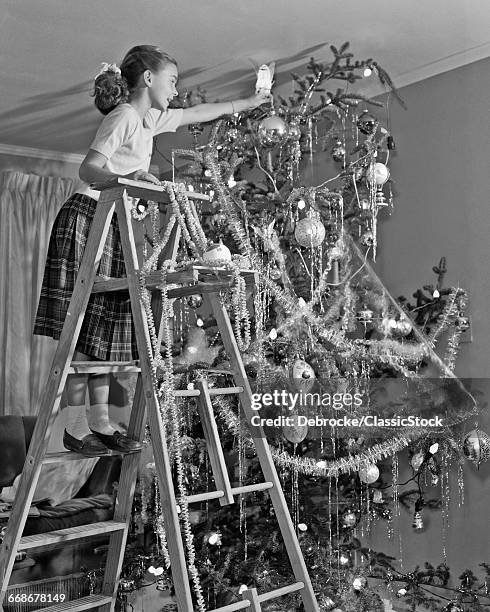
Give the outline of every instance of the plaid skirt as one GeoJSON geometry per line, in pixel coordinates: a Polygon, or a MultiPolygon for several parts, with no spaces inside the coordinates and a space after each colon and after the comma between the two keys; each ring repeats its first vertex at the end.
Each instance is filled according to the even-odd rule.
{"type": "MultiPolygon", "coordinates": [[[[56,218],[51,234],[39,304],[33,334],[50,336],[59,339],[80,266],[92,220],[96,209],[97,201],[86,195],[76,193],[63,205],[56,218]]],[[[125,361],[138,359],[137,346],[128,290],[124,291],[95,294],[90,297],[76,347],[78,351],[101,360],[125,361]]],[[[97,274],[106,277],[125,277],[126,273],[117,219],[114,214],[109,230],[97,274]]]]}

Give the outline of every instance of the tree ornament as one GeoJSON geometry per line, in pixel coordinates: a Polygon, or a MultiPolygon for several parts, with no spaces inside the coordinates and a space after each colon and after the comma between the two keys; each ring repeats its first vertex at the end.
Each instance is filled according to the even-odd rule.
{"type": "Polygon", "coordinates": [[[298,142],[301,138],[302,133],[298,123],[296,121],[292,121],[289,125],[289,129],[288,140],[292,142],[298,142]]]}
{"type": "Polygon", "coordinates": [[[275,267],[270,270],[270,276],[271,280],[278,281],[281,277],[281,271],[278,269],[280,268],[275,267]]]}
{"type": "Polygon", "coordinates": [[[315,371],[313,369],[305,360],[299,358],[294,360],[290,369],[290,377],[295,387],[299,391],[309,391],[314,385],[316,377],[315,371]]]}
{"type": "Polygon", "coordinates": [[[357,523],[358,521],[358,517],[356,513],[352,511],[346,511],[342,516],[342,526],[345,528],[350,528],[354,527],[357,523]]]}
{"type": "Polygon", "coordinates": [[[464,454],[466,458],[476,464],[478,468],[482,461],[487,461],[490,457],[490,437],[482,430],[475,429],[469,432],[464,438],[462,448],[464,454]]]}
{"type": "Polygon", "coordinates": [[[122,578],[119,582],[118,590],[122,593],[130,593],[136,590],[136,583],[134,579],[124,578],[122,578]]]}
{"type": "Polygon", "coordinates": [[[203,255],[203,260],[208,263],[211,263],[225,261],[232,261],[231,252],[221,241],[217,244],[211,244],[203,255]]]}
{"type": "Polygon", "coordinates": [[[270,332],[269,333],[269,339],[273,340],[273,341],[277,339],[278,335],[276,328],[272,328],[270,332]]]}
{"type": "Polygon", "coordinates": [[[424,524],[423,520],[422,513],[421,511],[416,511],[414,515],[413,521],[412,525],[415,531],[420,531],[424,529],[424,524]]]}
{"type": "Polygon", "coordinates": [[[295,230],[295,237],[298,243],[303,247],[318,247],[324,240],[326,232],[325,227],[319,218],[315,217],[307,217],[297,222],[295,230]]]}
{"type": "Polygon", "coordinates": [[[341,567],[346,567],[350,565],[352,561],[350,554],[347,552],[341,552],[338,558],[338,562],[341,567]]]}
{"type": "Polygon", "coordinates": [[[378,187],[378,188],[385,184],[388,179],[390,175],[390,171],[385,164],[378,162],[370,165],[366,173],[366,178],[368,183],[375,183],[378,187]]]}
{"type": "Polygon", "coordinates": [[[344,159],[346,152],[345,148],[341,140],[337,140],[331,150],[331,154],[334,161],[337,162],[342,162],[344,159]]]}
{"type": "Polygon", "coordinates": [[[219,531],[217,532],[213,532],[208,535],[207,540],[209,545],[216,546],[221,546],[222,542],[222,537],[220,532],[219,531]]]}
{"type": "Polygon", "coordinates": [[[321,601],[322,609],[328,610],[332,610],[335,606],[335,603],[330,597],[326,596],[321,598],[321,601]]]}
{"type": "Polygon", "coordinates": [[[424,455],[423,451],[419,451],[413,455],[410,461],[412,467],[416,472],[419,470],[423,463],[425,458],[425,453],[424,455]]]}
{"type": "Polygon", "coordinates": [[[465,612],[464,608],[459,602],[455,601],[451,601],[445,608],[444,606],[443,612],[465,612]]]}
{"type": "Polygon", "coordinates": [[[292,420],[292,424],[282,426],[282,433],[285,439],[294,444],[297,444],[301,442],[306,438],[308,431],[308,425],[298,425],[298,414],[291,414],[287,417],[292,420]]]}
{"type": "Polygon", "coordinates": [[[237,138],[239,135],[239,131],[237,128],[233,127],[234,128],[230,128],[227,133],[227,137],[230,142],[232,142],[237,139],[237,138]]]}
{"type": "Polygon", "coordinates": [[[366,135],[370,135],[374,132],[377,122],[376,118],[366,109],[359,117],[357,121],[357,125],[359,129],[362,133],[366,135]]]}
{"type": "Polygon", "coordinates": [[[382,491],[378,489],[375,489],[373,493],[373,503],[377,503],[378,504],[383,502],[383,498],[382,491]]]}
{"type": "Polygon", "coordinates": [[[203,303],[203,299],[202,295],[198,294],[193,294],[187,298],[187,302],[190,308],[194,309],[194,310],[199,308],[202,304],[203,303]]]}
{"type": "Polygon", "coordinates": [[[371,309],[365,307],[362,310],[358,311],[356,315],[358,320],[365,325],[371,323],[373,319],[374,313],[371,309]]]}
{"type": "Polygon", "coordinates": [[[360,576],[355,578],[354,579],[352,585],[354,589],[354,590],[359,591],[363,589],[366,586],[367,582],[366,578],[364,576],[360,576]]]}
{"type": "Polygon", "coordinates": [[[360,238],[360,242],[363,246],[368,247],[372,247],[374,244],[374,235],[372,231],[367,231],[362,234],[360,238]]]}
{"type": "Polygon", "coordinates": [[[470,322],[469,318],[465,316],[461,313],[460,312],[457,318],[456,318],[454,323],[457,328],[462,332],[464,332],[468,330],[470,326],[470,322]]]}
{"type": "Polygon", "coordinates": [[[396,326],[393,330],[398,334],[402,336],[406,336],[410,334],[411,333],[413,328],[412,324],[408,318],[405,317],[396,322],[396,326]]]}
{"type": "Polygon", "coordinates": [[[399,598],[404,597],[407,593],[407,589],[403,587],[397,591],[397,597],[399,598]]]}
{"type": "Polygon", "coordinates": [[[289,128],[287,124],[283,119],[276,115],[275,111],[272,111],[270,115],[264,119],[259,123],[257,133],[260,144],[265,147],[273,147],[282,144],[287,140],[289,132],[289,128]]]}
{"type": "Polygon", "coordinates": [[[378,479],[380,474],[379,469],[376,464],[368,464],[368,465],[361,467],[359,471],[359,476],[360,480],[366,484],[372,484],[378,479]]]}

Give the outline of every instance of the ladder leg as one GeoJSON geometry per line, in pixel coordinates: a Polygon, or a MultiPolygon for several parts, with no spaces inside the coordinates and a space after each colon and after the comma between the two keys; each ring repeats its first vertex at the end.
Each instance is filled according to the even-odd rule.
{"type": "Polygon", "coordinates": [[[172,561],[172,574],[179,612],[190,612],[193,608],[186,563],[178,516],[165,431],[160,411],[159,401],[153,385],[153,374],[150,354],[151,344],[144,309],[140,299],[138,260],[134,242],[130,236],[131,219],[128,205],[125,199],[120,199],[116,204],[122,246],[125,260],[132,310],[141,368],[141,375],[151,434],[156,468],[160,488],[162,509],[167,536],[170,557],[172,561]]]}
{"type": "Polygon", "coordinates": [[[48,445],[50,432],[59,409],[62,391],[66,381],[68,369],[73,355],[94,280],[109,228],[114,208],[113,189],[104,193],[97,206],[69,307],[48,378],[46,383],[30,445],[27,454],[18,490],[13,506],[11,515],[0,551],[0,576],[1,582],[0,605],[2,604],[11,575],[17,549],[34,493],[48,445]]]}
{"type": "MultiPolygon", "coordinates": [[[[305,584],[301,592],[305,612],[318,612],[319,609],[308,572],[286,502],[279,478],[276,471],[268,444],[262,430],[255,427],[250,427],[256,450],[265,479],[273,483],[273,487],[268,491],[273,505],[276,516],[296,580],[305,584]]],[[[219,293],[208,293],[203,296],[210,305],[218,325],[225,350],[230,360],[231,368],[234,372],[235,382],[245,390],[240,395],[241,406],[248,424],[256,413],[252,410],[252,392],[250,386],[227,312],[221,303],[219,293]]]]}

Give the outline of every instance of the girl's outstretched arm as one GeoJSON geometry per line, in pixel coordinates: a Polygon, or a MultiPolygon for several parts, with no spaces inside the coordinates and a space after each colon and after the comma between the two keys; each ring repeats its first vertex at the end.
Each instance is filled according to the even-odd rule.
{"type": "Polygon", "coordinates": [[[218,118],[223,115],[243,112],[247,110],[251,110],[271,100],[271,94],[262,89],[259,93],[249,98],[236,100],[232,102],[212,103],[201,104],[188,108],[183,109],[182,119],[179,126],[191,124],[211,121],[218,118]]]}

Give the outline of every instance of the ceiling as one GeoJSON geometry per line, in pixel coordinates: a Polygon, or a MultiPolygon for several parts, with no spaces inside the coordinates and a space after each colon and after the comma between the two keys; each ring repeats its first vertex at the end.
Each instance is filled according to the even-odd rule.
{"type": "MultiPolygon", "coordinates": [[[[84,153],[102,116],[94,108],[89,93],[93,77],[102,61],[119,63],[126,50],[135,44],[157,44],[178,59],[181,76],[178,89],[193,89],[200,84],[207,90],[209,100],[234,98],[252,93],[255,80],[254,65],[276,60],[276,83],[286,94],[292,91],[291,70],[302,71],[311,55],[320,61],[331,58],[328,45],[349,41],[356,59],[374,58],[388,71],[396,85],[400,87],[477,60],[490,56],[490,0],[378,0],[362,1],[302,0],[298,2],[282,0],[132,0],[3,0],[0,18],[0,143],[17,147],[31,147],[63,152],[84,153]]],[[[379,93],[371,76],[363,81],[366,92],[379,93]]]]}

